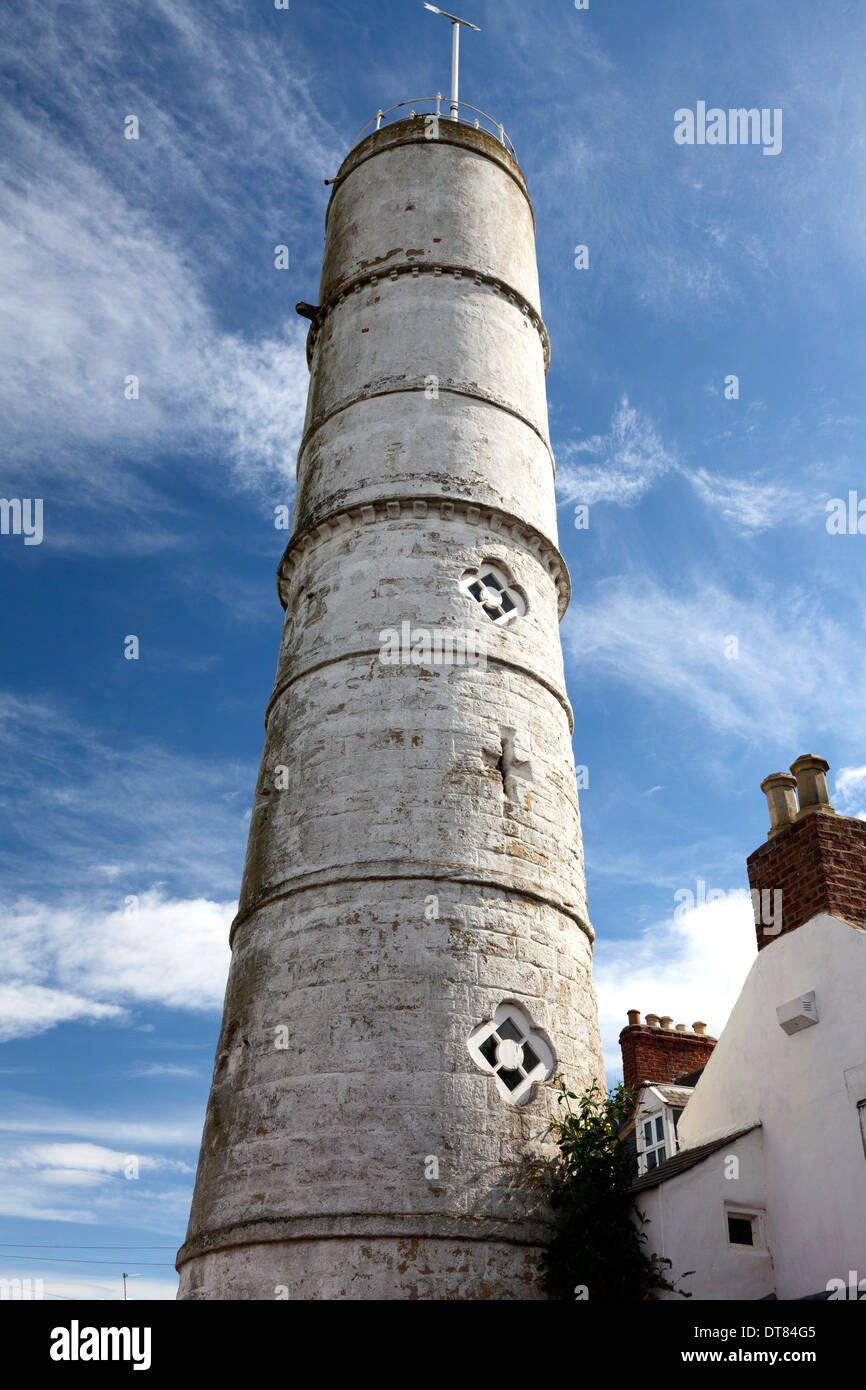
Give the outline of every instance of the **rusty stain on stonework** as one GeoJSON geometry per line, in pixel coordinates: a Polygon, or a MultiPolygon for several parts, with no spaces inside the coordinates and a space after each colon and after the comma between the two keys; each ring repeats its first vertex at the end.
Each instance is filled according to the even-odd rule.
{"type": "Polygon", "coordinates": [[[386,262],[402,252],[403,248],[398,247],[380,256],[366,260],[362,260],[358,262],[358,270],[363,271],[386,262]]]}

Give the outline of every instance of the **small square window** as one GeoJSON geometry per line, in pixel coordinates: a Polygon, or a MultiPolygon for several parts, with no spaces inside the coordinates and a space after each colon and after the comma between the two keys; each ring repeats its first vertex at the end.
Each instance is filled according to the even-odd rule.
{"type": "Polygon", "coordinates": [[[518,1086],[523,1079],[521,1073],[517,1070],[509,1070],[501,1069],[498,1073],[499,1077],[509,1090],[512,1091],[518,1086]]]}
{"type": "Polygon", "coordinates": [[[527,1075],[539,1065],[540,1060],[527,1042],[523,1046],[523,1065],[527,1075]]]}
{"type": "Polygon", "coordinates": [[[664,1146],[661,1146],[655,1151],[658,1156],[658,1161],[660,1164],[665,1162],[666,1158],[666,1151],[664,1146]]]}
{"type": "Polygon", "coordinates": [[[657,1155],[655,1150],[651,1150],[647,1155],[647,1167],[649,1170],[654,1169],[657,1165],[657,1155]]]}
{"type": "Polygon", "coordinates": [[[644,1125],[644,1140],[645,1146],[651,1146],[653,1141],[652,1122],[648,1120],[644,1125]]]}
{"type": "Polygon", "coordinates": [[[662,1116],[658,1116],[655,1121],[656,1133],[656,1138],[660,1143],[664,1138],[664,1124],[662,1116]]]}
{"type": "Polygon", "coordinates": [[[754,1235],[753,1218],[746,1216],[740,1216],[728,1215],[728,1226],[729,1240],[732,1245],[747,1246],[754,1246],[754,1235]]]}
{"type": "Polygon", "coordinates": [[[491,1066],[495,1066],[496,1060],[496,1049],[497,1045],[495,1036],[491,1034],[479,1048],[481,1054],[491,1066]]]}

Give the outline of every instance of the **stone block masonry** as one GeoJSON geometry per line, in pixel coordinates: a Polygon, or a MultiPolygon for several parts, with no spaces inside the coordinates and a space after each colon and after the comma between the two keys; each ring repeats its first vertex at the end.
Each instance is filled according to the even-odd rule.
{"type": "Polygon", "coordinates": [[[539,304],[533,216],[522,173],[500,143],[470,126],[409,120],[380,129],[351,152],[333,185],[318,306],[305,305],[311,379],[292,534],[277,577],[285,618],[253,810],[223,1018],[186,1243],[178,1256],[181,1299],[525,1299],[541,1297],[536,1271],[550,1216],[522,1173],[525,1159],[545,1150],[556,1103],[554,1071],[580,1091],[604,1075],[591,970],[593,934],[587,910],[581,830],[559,627],[571,586],[558,546],[545,387],[548,344],[539,304]],[[484,663],[384,662],[380,633],[412,628],[464,632],[483,640],[484,663]]]}

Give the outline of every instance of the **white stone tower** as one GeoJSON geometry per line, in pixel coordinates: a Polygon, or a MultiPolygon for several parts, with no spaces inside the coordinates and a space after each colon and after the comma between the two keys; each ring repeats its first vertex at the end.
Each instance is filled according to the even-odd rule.
{"type": "Polygon", "coordinates": [[[291,539],[279,569],[278,590],[286,615],[252,820],[225,1007],[186,1243],[179,1254],[180,1298],[521,1299],[541,1296],[535,1274],[545,1217],[520,1175],[521,1158],[544,1137],[556,1094],[543,1080],[560,1072],[577,1088],[603,1079],[571,734],[558,625],[570,598],[569,577],[559,553],[545,391],[548,338],[540,315],[533,214],[522,172],[503,141],[459,121],[416,116],[379,128],[351,151],[333,182],[319,304],[308,309],[311,381],[291,539]]]}

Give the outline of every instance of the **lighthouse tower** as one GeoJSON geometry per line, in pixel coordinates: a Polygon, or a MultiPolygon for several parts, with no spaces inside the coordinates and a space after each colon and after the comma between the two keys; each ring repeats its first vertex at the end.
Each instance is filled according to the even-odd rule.
{"type": "Polygon", "coordinates": [[[520,1299],[542,1297],[536,1276],[547,1216],[521,1165],[546,1139],[559,1073],[576,1089],[603,1080],[568,697],[558,628],[571,588],[558,545],[545,391],[548,339],[540,309],[532,208],[521,168],[505,140],[459,120],[414,114],[377,129],[350,150],[332,186],[319,303],[308,307],[310,385],[291,538],[277,574],[285,620],[253,810],[240,905],[231,933],[232,961],[187,1239],[178,1256],[181,1299],[520,1299]]]}

